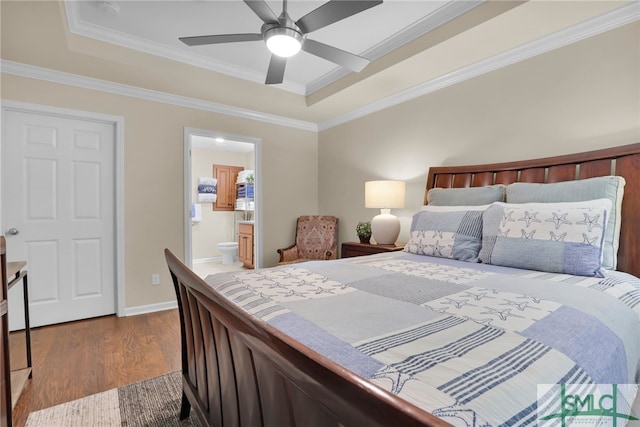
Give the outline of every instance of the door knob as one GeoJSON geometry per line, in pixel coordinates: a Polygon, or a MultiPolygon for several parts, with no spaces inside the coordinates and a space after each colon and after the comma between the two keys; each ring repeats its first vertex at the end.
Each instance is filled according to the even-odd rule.
{"type": "Polygon", "coordinates": [[[10,228],[12,229],[9,229],[7,233],[10,235],[15,235],[19,234],[19,230],[15,228],[10,228]]]}

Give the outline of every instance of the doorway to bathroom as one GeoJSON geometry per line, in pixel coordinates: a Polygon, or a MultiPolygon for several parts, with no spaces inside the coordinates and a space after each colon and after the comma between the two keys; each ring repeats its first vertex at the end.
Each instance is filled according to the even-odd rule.
{"type": "Polygon", "coordinates": [[[200,129],[184,128],[184,152],[185,262],[201,277],[224,271],[237,271],[260,266],[260,228],[261,220],[260,197],[261,192],[260,165],[260,140],[253,138],[200,129]]]}

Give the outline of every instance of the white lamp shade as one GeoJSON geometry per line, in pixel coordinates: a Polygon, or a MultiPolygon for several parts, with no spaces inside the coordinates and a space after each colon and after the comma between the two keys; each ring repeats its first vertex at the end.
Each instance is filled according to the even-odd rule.
{"type": "Polygon", "coordinates": [[[405,204],[405,182],[401,181],[394,181],[385,180],[381,181],[371,181],[365,182],[365,208],[404,208],[405,204]]]}

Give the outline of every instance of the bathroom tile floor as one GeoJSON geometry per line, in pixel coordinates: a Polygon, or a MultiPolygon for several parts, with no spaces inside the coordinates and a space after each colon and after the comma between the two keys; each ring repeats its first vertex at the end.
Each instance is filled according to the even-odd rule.
{"type": "Polygon", "coordinates": [[[200,277],[205,278],[209,275],[221,272],[238,271],[246,270],[241,262],[235,262],[232,264],[225,265],[220,262],[222,261],[211,261],[213,262],[199,263],[194,263],[192,268],[195,273],[200,277]]]}

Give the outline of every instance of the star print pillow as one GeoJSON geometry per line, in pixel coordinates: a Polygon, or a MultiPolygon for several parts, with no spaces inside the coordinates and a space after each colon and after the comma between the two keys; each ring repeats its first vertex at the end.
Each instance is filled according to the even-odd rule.
{"type": "Polygon", "coordinates": [[[470,206],[435,206],[427,205],[414,215],[412,222],[410,234],[411,237],[404,250],[414,254],[448,258],[471,262],[478,262],[478,254],[480,250],[482,241],[482,213],[490,205],[470,206]]]}
{"type": "Polygon", "coordinates": [[[531,203],[513,204],[497,202],[491,205],[483,215],[483,224],[482,247],[479,254],[480,261],[484,263],[525,269],[585,276],[601,277],[604,235],[611,204],[608,198],[581,202],[557,203],[531,203]]]}
{"type": "Polygon", "coordinates": [[[546,184],[520,182],[508,185],[506,189],[506,203],[545,203],[574,202],[606,198],[612,201],[612,208],[608,215],[603,254],[603,268],[615,270],[617,263],[617,254],[619,243],[621,217],[620,213],[624,193],[625,179],[619,176],[605,176],[546,184]]]}

